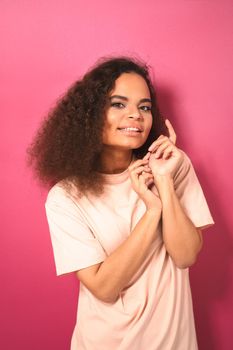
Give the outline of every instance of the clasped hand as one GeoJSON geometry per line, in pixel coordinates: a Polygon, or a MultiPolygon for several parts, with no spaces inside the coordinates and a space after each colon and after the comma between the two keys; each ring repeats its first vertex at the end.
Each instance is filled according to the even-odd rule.
{"type": "Polygon", "coordinates": [[[173,178],[177,170],[180,166],[182,162],[183,158],[183,153],[175,146],[176,140],[176,135],[174,130],[170,122],[167,119],[165,122],[169,132],[169,137],[162,135],[155,141],[151,145],[148,150],[148,152],[144,158],[149,160],[149,167],[150,167],[154,177],[167,175],[173,178]]]}
{"type": "Polygon", "coordinates": [[[156,184],[158,177],[164,176],[168,176],[174,179],[174,176],[181,164],[183,159],[183,153],[175,146],[176,140],[176,135],[174,130],[170,122],[166,118],[165,122],[169,132],[169,137],[162,135],[155,141],[151,145],[148,150],[148,152],[143,159],[136,160],[129,168],[130,176],[133,188],[143,200],[148,208],[155,207],[161,209],[162,206],[160,198],[153,193],[150,188],[151,188],[152,184],[156,184]]]}

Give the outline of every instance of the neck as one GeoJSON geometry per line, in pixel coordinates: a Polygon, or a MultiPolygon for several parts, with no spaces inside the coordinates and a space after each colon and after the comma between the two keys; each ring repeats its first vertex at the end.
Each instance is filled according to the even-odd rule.
{"type": "Polygon", "coordinates": [[[107,149],[104,149],[101,155],[101,159],[100,172],[108,174],[115,174],[120,173],[127,169],[132,159],[132,150],[123,151],[119,151],[107,149]]]}

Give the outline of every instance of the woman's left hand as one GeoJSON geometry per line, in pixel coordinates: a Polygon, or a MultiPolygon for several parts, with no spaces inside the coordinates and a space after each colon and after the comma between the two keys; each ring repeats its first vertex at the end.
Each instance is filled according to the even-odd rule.
{"type": "Polygon", "coordinates": [[[153,173],[154,177],[162,175],[169,175],[173,178],[176,171],[180,166],[182,162],[183,158],[183,153],[175,146],[176,138],[176,134],[170,122],[167,119],[165,122],[169,132],[169,137],[162,135],[155,141],[151,145],[148,150],[150,152],[144,157],[149,159],[149,165],[153,173]]]}

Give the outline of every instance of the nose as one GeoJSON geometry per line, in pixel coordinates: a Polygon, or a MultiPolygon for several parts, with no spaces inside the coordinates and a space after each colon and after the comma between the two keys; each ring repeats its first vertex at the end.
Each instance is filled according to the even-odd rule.
{"type": "Polygon", "coordinates": [[[141,119],[142,117],[142,116],[139,110],[135,111],[134,112],[129,114],[128,117],[128,118],[137,119],[141,119]]]}

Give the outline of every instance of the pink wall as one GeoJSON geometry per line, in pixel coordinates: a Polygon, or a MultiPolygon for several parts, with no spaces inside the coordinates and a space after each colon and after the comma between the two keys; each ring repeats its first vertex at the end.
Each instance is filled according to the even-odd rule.
{"type": "Polygon", "coordinates": [[[58,96],[100,56],[108,54],[137,54],[154,67],[157,89],[162,111],[173,123],[178,134],[179,144],[191,156],[217,225],[204,233],[204,248],[197,263],[190,271],[199,344],[201,350],[229,350],[233,348],[232,333],[233,288],[232,283],[233,268],[231,263],[233,215],[231,211],[232,169],[232,123],[233,101],[232,95],[233,51],[232,45],[233,15],[233,1],[159,1],[147,0],[123,1],[92,0],[8,1],[2,0],[0,4],[1,42],[1,138],[1,234],[0,255],[1,259],[0,320],[0,348],[6,350],[10,349],[34,350],[67,349],[75,319],[78,290],[74,276],[56,277],[50,240],[44,209],[45,191],[37,186],[25,164],[25,150],[40,121],[58,96]]]}

